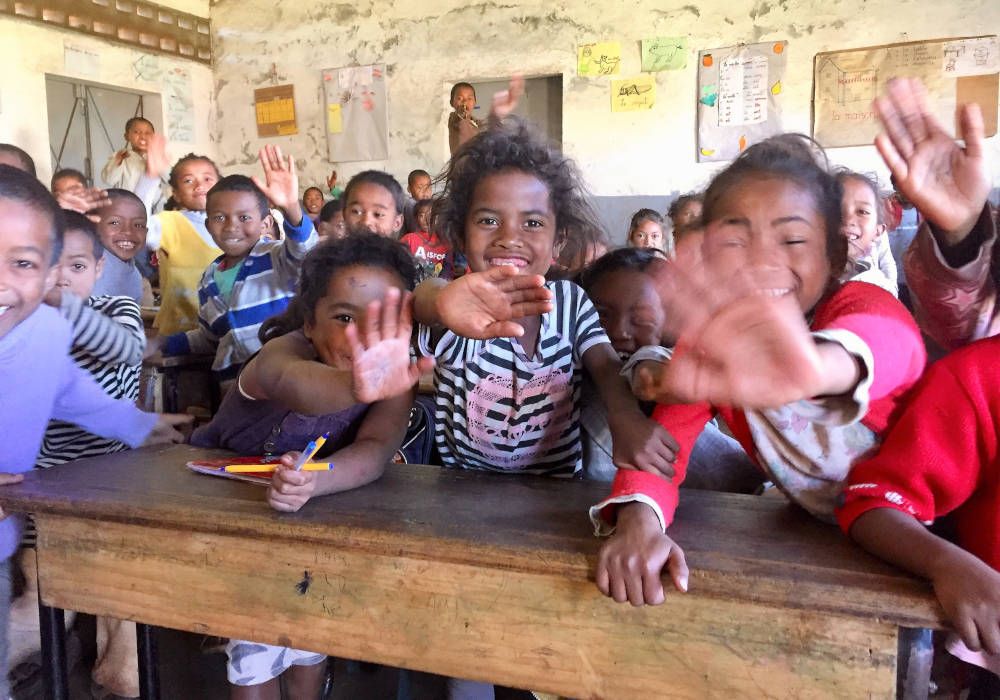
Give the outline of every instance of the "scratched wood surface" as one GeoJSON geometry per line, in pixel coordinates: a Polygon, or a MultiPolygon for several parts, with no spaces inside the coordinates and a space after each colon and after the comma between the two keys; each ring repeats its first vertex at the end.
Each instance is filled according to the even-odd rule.
{"type": "Polygon", "coordinates": [[[602,598],[588,579],[551,571],[543,549],[530,566],[508,568],[374,552],[350,546],[206,532],[122,522],[95,523],[70,516],[47,515],[38,519],[40,588],[46,603],[170,627],[311,650],[458,677],[487,681],[579,698],[704,698],[709,697],[890,698],[895,690],[897,628],[886,622],[695,595],[673,596],[663,607],[636,609],[602,598]]]}
{"type": "MultiPolygon", "coordinates": [[[[586,509],[607,493],[604,484],[521,476],[515,477],[414,466],[391,466],[380,481],[363,488],[314,500],[297,514],[279,514],[267,508],[261,487],[191,473],[183,466],[188,460],[219,454],[182,445],[133,451],[28,474],[23,484],[0,489],[0,505],[9,510],[70,515],[99,520],[177,527],[185,531],[231,534],[278,543],[285,540],[374,553],[591,580],[600,541],[592,536],[586,509]]],[[[943,617],[928,586],[862,552],[835,529],[776,499],[685,490],[671,535],[685,548],[692,571],[690,590],[700,595],[882,620],[902,626],[942,626],[943,617]]]]}

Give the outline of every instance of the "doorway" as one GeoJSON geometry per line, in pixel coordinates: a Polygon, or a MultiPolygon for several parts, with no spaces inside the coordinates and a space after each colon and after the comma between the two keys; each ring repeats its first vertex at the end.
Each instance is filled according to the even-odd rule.
{"type": "MultiPolygon", "coordinates": [[[[529,121],[550,141],[560,147],[562,143],[562,87],[563,83],[561,75],[525,78],[525,91],[514,113],[529,121]]],[[[475,89],[478,103],[475,113],[476,118],[486,120],[489,114],[493,94],[508,88],[509,80],[497,81],[469,81],[475,89]]]]}
{"type": "Polygon", "coordinates": [[[49,121],[50,153],[53,173],[64,168],[74,168],[85,174],[94,186],[103,187],[107,185],[101,179],[101,170],[113,154],[124,147],[124,126],[129,118],[140,116],[150,120],[157,131],[161,132],[161,100],[159,95],[106,86],[55,76],[46,76],[46,92],[49,121]]]}

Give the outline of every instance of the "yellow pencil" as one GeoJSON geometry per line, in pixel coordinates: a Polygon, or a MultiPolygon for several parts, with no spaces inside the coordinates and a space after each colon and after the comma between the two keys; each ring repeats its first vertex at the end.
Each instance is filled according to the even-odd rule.
{"type": "MultiPolygon", "coordinates": [[[[230,473],[259,473],[272,472],[276,470],[276,464],[236,464],[224,466],[221,470],[230,473]]],[[[321,463],[307,463],[301,466],[301,471],[329,471],[333,470],[334,466],[332,462],[325,462],[321,463]]]]}

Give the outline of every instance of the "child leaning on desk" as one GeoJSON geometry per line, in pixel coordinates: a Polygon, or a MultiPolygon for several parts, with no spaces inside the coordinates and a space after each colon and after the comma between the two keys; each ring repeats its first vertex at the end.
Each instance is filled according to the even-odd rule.
{"type": "MultiPolygon", "coordinates": [[[[12,167],[0,165],[0,431],[9,437],[0,456],[0,484],[14,483],[33,467],[49,420],[55,418],[71,422],[99,436],[120,440],[130,446],[183,441],[175,427],[191,421],[189,417],[150,414],[140,411],[132,401],[112,399],[69,355],[74,332],[58,310],[41,302],[56,282],[65,226],[64,216],[53,198],[34,177],[12,167]]],[[[7,697],[7,633],[10,591],[10,558],[18,544],[21,519],[9,517],[0,520],[0,697],[7,697]]]]}
{"type": "MultiPolygon", "coordinates": [[[[327,242],[310,251],[303,262],[298,295],[283,314],[267,321],[261,329],[262,349],[245,365],[213,420],[193,433],[191,444],[204,447],[223,447],[247,455],[284,454],[267,493],[267,501],[275,510],[295,512],[313,496],[354,489],[378,478],[403,440],[419,374],[432,368],[433,360],[410,361],[409,343],[412,323],[410,294],[417,273],[412,257],[397,241],[359,230],[343,239],[327,242]],[[333,463],[333,470],[320,472],[294,471],[297,449],[324,432],[331,435],[317,457],[333,463]]],[[[234,686],[232,698],[255,697],[269,685],[277,688],[280,676],[297,691],[291,697],[318,697],[324,668],[325,655],[232,639],[227,646],[229,682],[234,686]]]]}

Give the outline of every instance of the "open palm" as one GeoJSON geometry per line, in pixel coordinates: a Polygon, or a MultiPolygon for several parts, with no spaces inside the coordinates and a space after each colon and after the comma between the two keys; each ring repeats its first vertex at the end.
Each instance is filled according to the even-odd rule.
{"type": "Polygon", "coordinates": [[[878,98],[875,105],[884,129],[877,137],[875,143],[895,179],[897,188],[910,200],[925,217],[943,231],[955,235],[959,240],[972,228],[982,209],[990,189],[989,167],[985,156],[983,116],[977,104],[963,105],[960,114],[961,137],[966,141],[963,148],[949,135],[928,107],[926,91],[918,79],[897,79],[890,82],[886,95],[878,98]]]}
{"type": "Polygon", "coordinates": [[[409,292],[401,296],[398,288],[387,291],[385,301],[373,301],[368,306],[361,323],[348,326],[346,333],[352,350],[352,392],[356,400],[362,403],[371,403],[400,395],[410,390],[419,379],[420,375],[433,369],[434,361],[430,358],[421,358],[414,363],[410,357],[410,339],[412,328],[412,300],[409,292]]]}
{"type": "Polygon", "coordinates": [[[481,272],[467,274],[444,287],[438,295],[436,305],[442,324],[457,334],[469,338],[484,339],[504,337],[519,337],[524,333],[523,328],[513,320],[545,313],[552,309],[552,293],[544,287],[544,278],[539,275],[519,275],[514,267],[504,266],[481,272]]]}
{"type": "Polygon", "coordinates": [[[254,182],[262,191],[271,203],[283,211],[288,210],[298,204],[298,179],[294,161],[290,155],[285,157],[280,147],[272,145],[267,145],[259,151],[259,159],[264,171],[265,180],[262,184],[256,176],[252,178],[254,182]]]}

